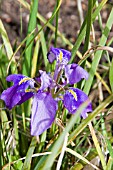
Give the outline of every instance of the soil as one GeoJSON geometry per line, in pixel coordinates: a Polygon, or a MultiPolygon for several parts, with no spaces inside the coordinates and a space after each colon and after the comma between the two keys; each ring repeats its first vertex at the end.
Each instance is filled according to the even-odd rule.
{"type": "MultiPolygon", "coordinates": [[[[19,43],[26,35],[27,33],[27,29],[29,17],[29,11],[28,11],[23,7],[20,4],[18,0],[17,1],[13,0],[1,0],[0,5],[0,15],[6,30],[7,30],[8,35],[12,45],[16,44],[15,43],[15,41],[19,43]],[[22,21],[21,19],[22,17],[22,21]]],[[[59,13],[59,24],[58,29],[59,27],[60,32],[64,34],[66,38],[67,38],[73,43],[75,43],[81,25],[80,20],[80,16],[78,11],[77,2],[76,0],[64,0],[62,3],[59,13]]],[[[51,0],[39,0],[39,5],[38,7],[39,13],[47,19],[51,16],[53,10],[56,2],[55,0],[49,1],[51,0]]],[[[103,27],[105,26],[107,18],[108,18],[109,12],[112,5],[107,3],[101,12],[102,16],[103,27]]],[[[93,40],[92,44],[98,44],[99,41],[101,36],[101,32],[100,27],[97,20],[94,24],[95,36],[96,38],[95,43],[93,39],[92,42],[93,40]]],[[[87,5],[87,0],[83,0],[85,1],[82,1],[83,17],[84,18],[86,14],[88,3],[87,5]]],[[[108,41],[113,35],[113,27],[110,33],[108,41]]],[[[30,3],[30,0],[28,0],[26,1],[30,3]]]]}

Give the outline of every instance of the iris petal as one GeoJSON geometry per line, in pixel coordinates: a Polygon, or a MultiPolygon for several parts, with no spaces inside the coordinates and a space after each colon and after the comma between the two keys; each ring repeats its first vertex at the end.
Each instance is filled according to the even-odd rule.
{"type": "Polygon", "coordinates": [[[12,74],[8,76],[7,76],[6,80],[10,82],[14,82],[14,84],[15,84],[19,83],[22,79],[26,77],[27,76],[25,76],[21,74],[12,74]]]}
{"type": "Polygon", "coordinates": [[[88,75],[87,71],[83,69],[83,68],[76,64],[68,64],[65,68],[65,75],[67,79],[67,83],[72,84],[79,82],[82,78],[88,79],[88,75]]]}
{"type": "Polygon", "coordinates": [[[0,97],[0,99],[4,100],[5,103],[7,108],[10,109],[11,109],[16,105],[18,105],[24,102],[29,99],[29,98],[33,96],[33,93],[31,92],[26,92],[26,89],[30,86],[32,89],[34,86],[34,81],[32,81],[29,77],[27,81],[27,77],[23,75],[19,74],[11,74],[13,75],[9,75],[6,79],[8,81],[13,81],[14,83],[14,85],[6,90],[4,90],[0,97]],[[24,80],[24,79],[26,78],[26,80],[25,81],[21,81],[24,80]]]}
{"type": "Polygon", "coordinates": [[[12,109],[18,102],[19,101],[21,100],[21,95],[17,93],[18,86],[16,85],[15,85],[11,87],[6,90],[4,90],[0,97],[0,99],[4,100],[7,108],[12,109]]]}
{"type": "Polygon", "coordinates": [[[50,127],[55,118],[57,107],[57,103],[52,97],[50,93],[47,93],[39,91],[37,94],[35,94],[33,102],[32,110],[31,121],[31,135],[35,136],[39,136],[41,134],[50,127]]]}
{"type": "Polygon", "coordinates": [[[34,93],[32,92],[27,92],[25,93],[24,91],[23,95],[21,92],[21,100],[16,104],[19,105],[23,103],[32,97],[33,97],[34,93]]]}
{"type": "Polygon", "coordinates": [[[41,78],[41,85],[40,90],[44,90],[49,87],[50,87],[51,83],[52,83],[52,79],[49,74],[48,74],[44,71],[41,70],[39,71],[41,75],[40,80],[41,78]]]}
{"type": "Polygon", "coordinates": [[[88,117],[87,116],[87,112],[91,112],[92,111],[92,107],[91,103],[88,98],[88,97],[82,90],[75,88],[69,88],[64,95],[64,97],[63,101],[64,105],[71,114],[74,114],[77,110],[82,104],[83,103],[86,101],[87,101],[89,102],[87,107],[82,111],[81,116],[84,118],[88,117]]]}
{"type": "Polygon", "coordinates": [[[65,65],[68,63],[71,57],[71,53],[68,51],[64,49],[57,48],[51,47],[51,48],[48,54],[47,54],[49,62],[51,63],[56,59],[58,63],[65,65]]]}

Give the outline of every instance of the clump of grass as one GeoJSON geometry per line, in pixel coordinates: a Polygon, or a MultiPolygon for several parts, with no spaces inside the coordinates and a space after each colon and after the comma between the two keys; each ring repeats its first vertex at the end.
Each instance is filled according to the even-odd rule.
{"type": "Polygon", "coordinates": [[[8,74],[14,74],[21,73],[32,77],[37,76],[38,70],[43,69],[48,72],[52,72],[55,64],[49,65],[47,58],[47,53],[51,45],[58,47],[58,38],[59,36],[64,47],[71,50],[72,55],[70,63],[75,62],[75,57],[79,59],[79,64],[86,68],[89,73],[89,77],[88,80],[76,85],[87,94],[88,94],[92,102],[93,108],[93,112],[89,114],[87,118],[83,120],[79,117],[82,110],[86,105],[85,103],[78,109],[77,113],[71,116],[67,115],[67,110],[60,106],[58,112],[59,122],[53,124],[51,128],[38,137],[32,137],[30,134],[30,124],[31,100],[28,101],[20,106],[18,106],[9,111],[1,100],[0,103],[0,169],[12,169],[16,170],[21,169],[33,170],[42,169],[65,169],[78,170],[91,167],[96,169],[111,170],[113,169],[113,153],[112,144],[113,140],[112,133],[113,89],[113,60],[110,55],[113,51],[112,47],[110,47],[113,41],[112,38],[108,41],[113,22],[113,9],[109,4],[109,15],[106,19],[106,23],[104,27],[102,21],[101,12],[106,5],[107,8],[107,0],[103,0],[99,3],[95,0],[88,1],[88,6],[86,15],[84,16],[84,20],[82,24],[77,38],[75,44],[72,44],[70,39],[68,39],[59,31],[58,22],[61,10],[63,10],[61,0],[57,0],[51,17],[47,21],[38,11],[38,1],[31,1],[31,5],[26,2],[28,1],[18,0],[22,7],[28,10],[30,18],[29,19],[28,29],[26,37],[21,42],[14,52],[9,40],[7,32],[1,19],[0,22],[0,32],[3,42],[0,48],[0,92],[6,89],[9,85],[5,80],[8,74]],[[97,43],[95,39],[95,22],[98,22],[101,33],[99,44],[95,45],[97,43]],[[15,56],[20,49],[20,56],[17,62],[15,56]],[[23,64],[20,71],[17,66],[20,62],[23,64]],[[79,51],[82,43],[84,43],[84,47],[83,51],[79,51]],[[91,34],[93,34],[94,43],[91,42],[91,34]],[[55,26],[53,26],[53,21],[55,21],[55,26]],[[97,160],[94,165],[93,160],[97,160]],[[104,56],[106,60],[102,60],[104,56]],[[50,38],[48,43],[48,36],[50,38]]]}

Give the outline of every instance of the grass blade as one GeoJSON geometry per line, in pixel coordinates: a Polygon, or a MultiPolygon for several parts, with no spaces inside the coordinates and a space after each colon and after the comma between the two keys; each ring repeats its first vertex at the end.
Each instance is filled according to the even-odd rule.
{"type": "Polygon", "coordinates": [[[109,77],[109,78],[111,89],[113,93],[113,58],[110,66],[109,77]]]}
{"type": "MultiPolygon", "coordinates": [[[[47,48],[45,39],[43,31],[43,29],[40,33],[40,39],[41,43],[42,47],[41,45],[42,49],[43,55],[45,67],[47,67],[48,63],[47,54],[47,48]]],[[[38,25],[39,31],[42,27],[39,23],[38,25]]]]}
{"type": "MultiPolygon", "coordinates": [[[[55,36],[55,48],[57,45],[57,40],[58,28],[58,21],[59,13],[59,9],[56,14],[56,23],[55,36]]],[[[57,7],[59,3],[59,0],[57,0],[57,7]]]]}
{"type": "MultiPolygon", "coordinates": [[[[25,55],[23,63],[23,74],[29,76],[30,76],[31,70],[32,53],[33,47],[33,40],[31,43],[32,37],[33,39],[33,34],[27,39],[26,44],[27,48],[25,52],[25,55]]],[[[35,29],[36,25],[37,12],[38,6],[38,0],[32,0],[31,8],[30,12],[30,16],[28,28],[28,34],[29,34],[35,29]]]]}
{"type": "Polygon", "coordinates": [[[91,1],[88,1],[88,11],[87,15],[88,14],[87,21],[86,25],[87,23],[86,30],[86,35],[84,47],[84,54],[88,49],[88,48],[90,40],[90,34],[91,26],[92,12],[93,4],[93,0],[89,0],[91,1]]]}
{"type": "MultiPolygon", "coordinates": [[[[92,83],[96,70],[99,62],[101,58],[102,54],[103,51],[97,51],[95,54],[94,60],[93,60],[91,68],[89,74],[89,78],[86,83],[84,89],[84,91],[87,95],[89,93],[92,83]]],[[[109,18],[108,18],[106,26],[104,30],[101,38],[100,41],[99,45],[102,46],[104,46],[106,42],[108,36],[113,23],[113,7],[110,13],[109,18]]]]}
{"type": "MultiPolygon", "coordinates": [[[[82,42],[84,38],[86,31],[86,19],[83,23],[79,34],[75,44],[72,49],[72,56],[70,62],[70,64],[73,60],[79,47],[80,47],[80,45],[82,42]]],[[[101,2],[98,7],[92,15],[92,23],[95,21],[96,15],[97,17],[102,8],[105,4],[107,1],[108,0],[105,0],[101,1],[101,2]]]]}
{"type": "Polygon", "coordinates": [[[29,148],[27,153],[26,158],[23,165],[22,170],[30,170],[32,157],[33,153],[37,143],[37,141],[35,137],[33,137],[29,148]]]}
{"type": "MultiPolygon", "coordinates": [[[[8,59],[10,60],[13,54],[13,52],[10,41],[9,40],[8,36],[3,24],[1,18],[0,21],[0,32],[3,40],[7,55],[8,59]]],[[[16,63],[15,58],[13,58],[11,68],[12,73],[16,73],[17,71],[16,67],[16,63]]]]}

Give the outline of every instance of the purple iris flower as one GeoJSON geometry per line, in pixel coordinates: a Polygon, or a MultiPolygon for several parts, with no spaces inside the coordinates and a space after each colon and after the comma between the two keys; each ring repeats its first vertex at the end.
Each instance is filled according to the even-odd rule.
{"type": "Polygon", "coordinates": [[[68,51],[63,49],[57,48],[52,47],[48,53],[47,55],[48,57],[49,62],[51,63],[56,59],[57,62],[56,65],[54,76],[54,80],[56,81],[58,77],[60,71],[64,69],[65,73],[65,78],[66,76],[67,82],[65,83],[73,84],[78,82],[83,78],[88,79],[88,74],[83,68],[78,65],[74,63],[72,64],[68,64],[69,61],[71,57],[71,53],[68,51]]]}
{"type": "Polygon", "coordinates": [[[71,85],[78,82],[83,78],[87,79],[88,78],[88,74],[83,68],[76,64],[68,64],[69,61],[71,57],[71,53],[68,51],[63,49],[57,48],[52,47],[47,55],[49,62],[52,63],[55,59],[56,61],[56,66],[55,71],[53,76],[49,73],[48,75],[45,71],[39,70],[40,76],[40,77],[33,79],[30,78],[26,76],[19,74],[15,74],[8,76],[6,80],[11,81],[15,84],[11,87],[6,90],[4,90],[0,97],[0,99],[4,100],[6,105],[9,109],[12,109],[15,105],[19,105],[27,100],[32,97],[34,97],[33,100],[32,108],[31,121],[31,135],[37,136],[41,134],[51,126],[55,118],[57,109],[58,109],[58,100],[62,100],[63,103],[65,108],[72,114],[76,113],[77,109],[81,106],[83,102],[87,101],[89,102],[86,108],[82,111],[81,116],[84,118],[88,117],[87,116],[87,112],[91,112],[92,110],[92,106],[90,101],[89,100],[87,95],[81,90],[76,88],[70,87],[65,89],[65,85],[71,84],[69,85],[71,85]],[[36,83],[39,87],[35,88],[34,84],[36,83]],[[64,84],[59,84],[61,82],[64,84]]]}
{"type": "Polygon", "coordinates": [[[7,81],[15,83],[14,84],[14,85],[6,90],[4,90],[0,97],[0,99],[4,100],[7,108],[10,109],[12,109],[15,105],[19,105],[21,104],[33,96],[33,92],[26,92],[26,91],[28,88],[29,87],[33,88],[34,86],[34,81],[29,78],[26,76],[19,74],[12,74],[14,75],[9,75],[6,79],[7,81]]]}

